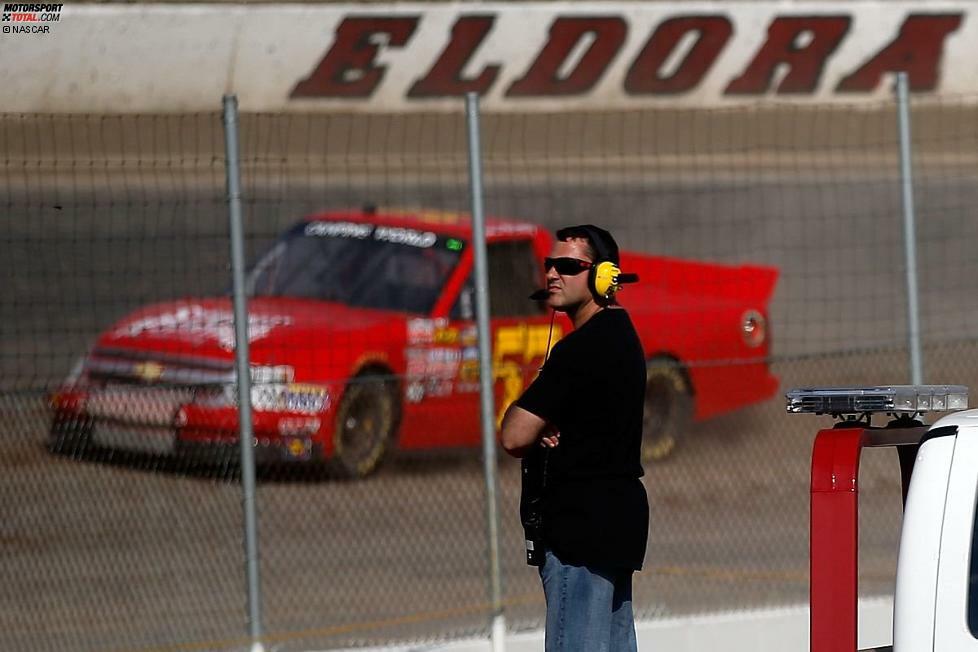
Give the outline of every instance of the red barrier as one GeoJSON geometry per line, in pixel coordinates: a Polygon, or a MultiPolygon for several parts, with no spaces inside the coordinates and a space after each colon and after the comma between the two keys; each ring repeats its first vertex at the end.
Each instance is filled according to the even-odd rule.
{"type": "Polygon", "coordinates": [[[810,591],[811,619],[810,652],[831,652],[854,651],[857,645],[858,549],[858,471],[864,427],[819,431],[815,441],[812,458],[810,544],[810,591]]]}
{"type": "MultiPolygon", "coordinates": [[[[862,447],[916,446],[926,427],[888,428],[873,428],[861,423],[819,431],[812,452],[810,534],[810,652],[852,652],[857,649],[858,549],[858,472],[862,447]]],[[[905,497],[915,455],[900,454],[905,497]]]]}

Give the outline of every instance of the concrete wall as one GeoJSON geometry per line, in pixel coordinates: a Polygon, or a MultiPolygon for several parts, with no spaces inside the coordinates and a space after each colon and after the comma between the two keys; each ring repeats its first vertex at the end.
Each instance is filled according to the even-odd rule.
{"type": "Polygon", "coordinates": [[[595,110],[644,107],[736,106],[774,99],[791,103],[874,101],[890,97],[890,72],[906,67],[916,93],[935,98],[978,92],[978,34],[974,2],[833,1],[788,3],[744,0],[739,2],[477,3],[302,4],[286,5],[68,4],[55,11],[6,11],[0,39],[0,112],[158,113],[215,110],[224,92],[237,93],[243,111],[457,111],[464,91],[481,92],[488,111],[595,110]]]}

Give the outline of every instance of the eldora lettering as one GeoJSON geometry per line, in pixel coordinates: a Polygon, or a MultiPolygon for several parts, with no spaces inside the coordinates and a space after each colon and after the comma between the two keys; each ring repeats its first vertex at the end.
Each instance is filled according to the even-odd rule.
{"type": "MultiPolygon", "coordinates": [[[[881,31],[870,39],[853,33],[854,15],[845,12],[829,15],[771,15],[765,39],[738,73],[730,68],[729,60],[739,59],[745,45],[737,46],[737,37],[755,30],[738,28],[737,21],[755,21],[748,11],[741,17],[724,14],[678,13],[655,25],[627,69],[621,88],[625,96],[672,96],[693,91],[719,66],[731,76],[721,90],[723,96],[816,95],[827,82],[835,93],[874,93],[887,73],[906,69],[914,92],[937,91],[946,41],[964,23],[965,11],[914,12],[901,10],[904,19],[895,34],[881,31]],[[846,40],[859,40],[867,55],[852,70],[830,69],[831,58],[846,40]],[[666,64],[685,48],[685,52],[676,65],[666,64]]],[[[592,93],[627,45],[634,21],[619,15],[557,15],[542,42],[527,42],[523,50],[536,53],[531,61],[518,64],[526,72],[501,92],[506,98],[561,97],[585,96],[592,93]],[[575,56],[584,41],[590,42],[583,55],[575,56]]],[[[337,27],[333,41],[311,73],[298,82],[289,97],[371,98],[384,81],[392,60],[397,50],[408,47],[425,14],[392,16],[358,15],[346,16],[337,27]]],[[[496,17],[495,13],[458,17],[440,54],[408,88],[406,97],[421,99],[457,96],[467,91],[488,94],[504,76],[502,63],[483,64],[467,75],[462,74],[474,53],[491,39],[496,17]]]]}
{"type": "MultiPolygon", "coordinates": [[[[171,311],[146,316],[121,325],[113,333],[118,336],[135,338],[146,332],[156,336],[178,334],[185,338],[216,341],[225,350],[233,350],[236,340],[233,315],[230,311],[210,309],[197,305],[178,307],[171,311]]],[[[258,315],[250,314],[248,318],[248,338],[250,342],[259,341],[276,327],[292,325],[292,317],[285,315],[258,315]]]]}

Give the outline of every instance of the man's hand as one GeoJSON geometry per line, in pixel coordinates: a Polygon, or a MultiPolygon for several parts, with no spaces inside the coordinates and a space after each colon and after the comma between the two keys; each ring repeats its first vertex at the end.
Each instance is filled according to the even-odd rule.
{"type": "Polygon", "coordinates": [[[503,419],[500,431],[500,442],[505,451],[515,457],[523,457],[529,448],[538,441],[544,446],[553,447],[557,445],[558,434],[554,428],[543,419],[532,413],[513,404],[508,408],[503,419]]]}
{"type": "Polygon", "coordinates": [[[560,434],[556,427],[549,423],[541,435],[540,441],[540,445],[547,448],[554,448],[558,446],[560,434]]]}

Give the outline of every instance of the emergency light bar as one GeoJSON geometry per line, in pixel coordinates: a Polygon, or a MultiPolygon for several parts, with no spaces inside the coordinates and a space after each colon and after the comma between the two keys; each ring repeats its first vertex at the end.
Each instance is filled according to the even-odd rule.
{"type": "Polygon", "coordinates": [[[786,393],[787,413],[800,413],[828,414],[836,416],[847,415],[864,415],[877,413],[910,415],[928,412],[942,412],[968,409],[968,387],[960,385],[894,385],[870,387],[803,388],[793,389],[786,393]]]}

